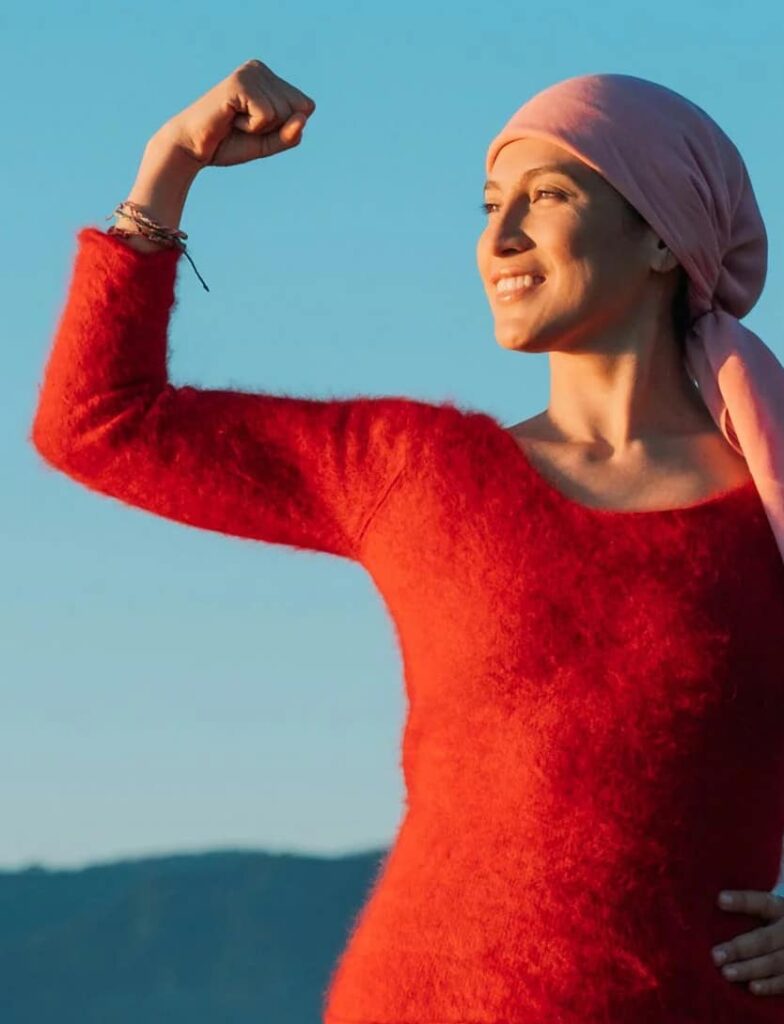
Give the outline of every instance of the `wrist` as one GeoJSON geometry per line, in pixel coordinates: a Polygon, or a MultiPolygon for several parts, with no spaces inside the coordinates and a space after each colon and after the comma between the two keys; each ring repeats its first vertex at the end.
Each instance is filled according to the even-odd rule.
{"type": "Polygon", "coordinates": [[[132,220],[122,215],[116,215],[116,223],[108,229],[108,233],[121,240],[125,244],[138,251],[149,253],[171,247],[159,241],[155,241],[142,232],[137,224],[132,220]]]}
{"type": "Polygon", "coordinates": [[[147,217],[169,228],[179,228],[183,210],[191,186],[199,170],[197,163],[183,151],[167,141],[164,135],[158,133],[147,142],[132,188],[125,199],[137,204],[147,217]]]}
{"type": "Polygon", "coordinates": [[[191,183],[196,176],[205,166],[177,142],[176,129],[167,122],[162,125],[149,139],[145,147],[145,157],[165,163],[172,174],[184,182],[191,183]]]}

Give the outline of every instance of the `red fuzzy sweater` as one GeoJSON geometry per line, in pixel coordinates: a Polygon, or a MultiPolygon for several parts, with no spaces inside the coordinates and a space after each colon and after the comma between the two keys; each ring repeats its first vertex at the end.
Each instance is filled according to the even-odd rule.
{"type": "Polygon", "coordinates": [[[758,996],[723,977],[711,958],[711,946],[766,922],[717,908],[720,888],[770,890],[777,880],[784,822],[784,567],[753,482],[684,508],[629,513],[589,508],[562,495],[535,469],[509,432],[487,413],[395,396],[323,400],[172,385],[167,378],[167,336],[179,254],[175,249],[142,254],[93,227],[80,230],[73,277],[44,377],[30,439],[46,463],[94,491],[193,527],[342,556],[362,564],[380,591],[400,644],[408,705],[401,753],[407,796],[401,825],[323,997],[326,1024],[748,1024],[784,1021],[784,996],[758,996]]]}

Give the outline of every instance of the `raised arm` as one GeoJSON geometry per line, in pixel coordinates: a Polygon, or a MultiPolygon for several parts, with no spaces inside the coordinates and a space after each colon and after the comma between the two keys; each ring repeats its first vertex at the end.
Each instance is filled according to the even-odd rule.
{"type": "MultiPolygon", "coordinates": [[[[79,231],[72,281],[45,370],[30,439],[46,463],[91,489],[159,515],[202,529],[361,559],[361,540],[374,514],[405,469],[409,451],[421,445],[441,407],[401,397],[362,397],[320,400],[282,395],[172,386],[167,372],[167,338],[180,252],[141,238],[121,239],[89,226],[79,231]]],[[[147,147],[131,197],[159,222],[177,227],[190,183],[188,159],[170,147],[172,135],[164,133],[147,147]]]]}

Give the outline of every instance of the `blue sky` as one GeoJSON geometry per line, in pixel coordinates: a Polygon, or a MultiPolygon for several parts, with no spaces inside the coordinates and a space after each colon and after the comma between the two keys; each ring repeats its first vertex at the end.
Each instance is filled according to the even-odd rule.
{"type": "Polygon", "coordinates": [[[406,394],[428,400],[456,400],[513,423],[543,410],[548,398],[548,357],[506,352],[498,346],[475,262],[486,144],[522,102],[556,80],[591,72],[621,72],[657,80],[696,101],[718,121],[745,157],[769,233],[770,267],[766,290],[746,321],[781,358],[784,196],[781,183],[784,15],[780,5],[706,2],[509,4],[490,0],[451,3],[212,4],[201,1],[24,5],[12,0],[0,16],[4,126],[2,188],[5,399],[0,406],[4,485],[0,536],[3,625],[0,736],[0,867],[69,866],[126,856],[232,847],[338,854],[391,843],[402,809],[399,739],[405,711],[400,659],[382,601],[361,567],[341,559],[194,530],[105,499],[46,469],[26,440],[52,335],[64,303],[79,227],[99,226],[131,187],[144,144],[157,127],[253,56],[317,100],[302,146],[274,158],[202,173],[191,190],[182,223],[208,294],[182,259],[170,335],[172,379],[177,383],[307,395],[406,394]]]}

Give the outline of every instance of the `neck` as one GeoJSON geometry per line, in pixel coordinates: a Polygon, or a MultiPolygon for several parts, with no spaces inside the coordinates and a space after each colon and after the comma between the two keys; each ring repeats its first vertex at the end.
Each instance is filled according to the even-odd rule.
{"type": "Polygon", "coordinates": [[[635,344],[620,352],[606,346],[604,351],[550,352],[551,384],[549,405],[543,416],[552,439],[608,449],[613,459],[638,456],[658,444],[686,436],[720,431],[689,374],[671,329],[669,334],[645,341],[638,337],[635,344]]]}

